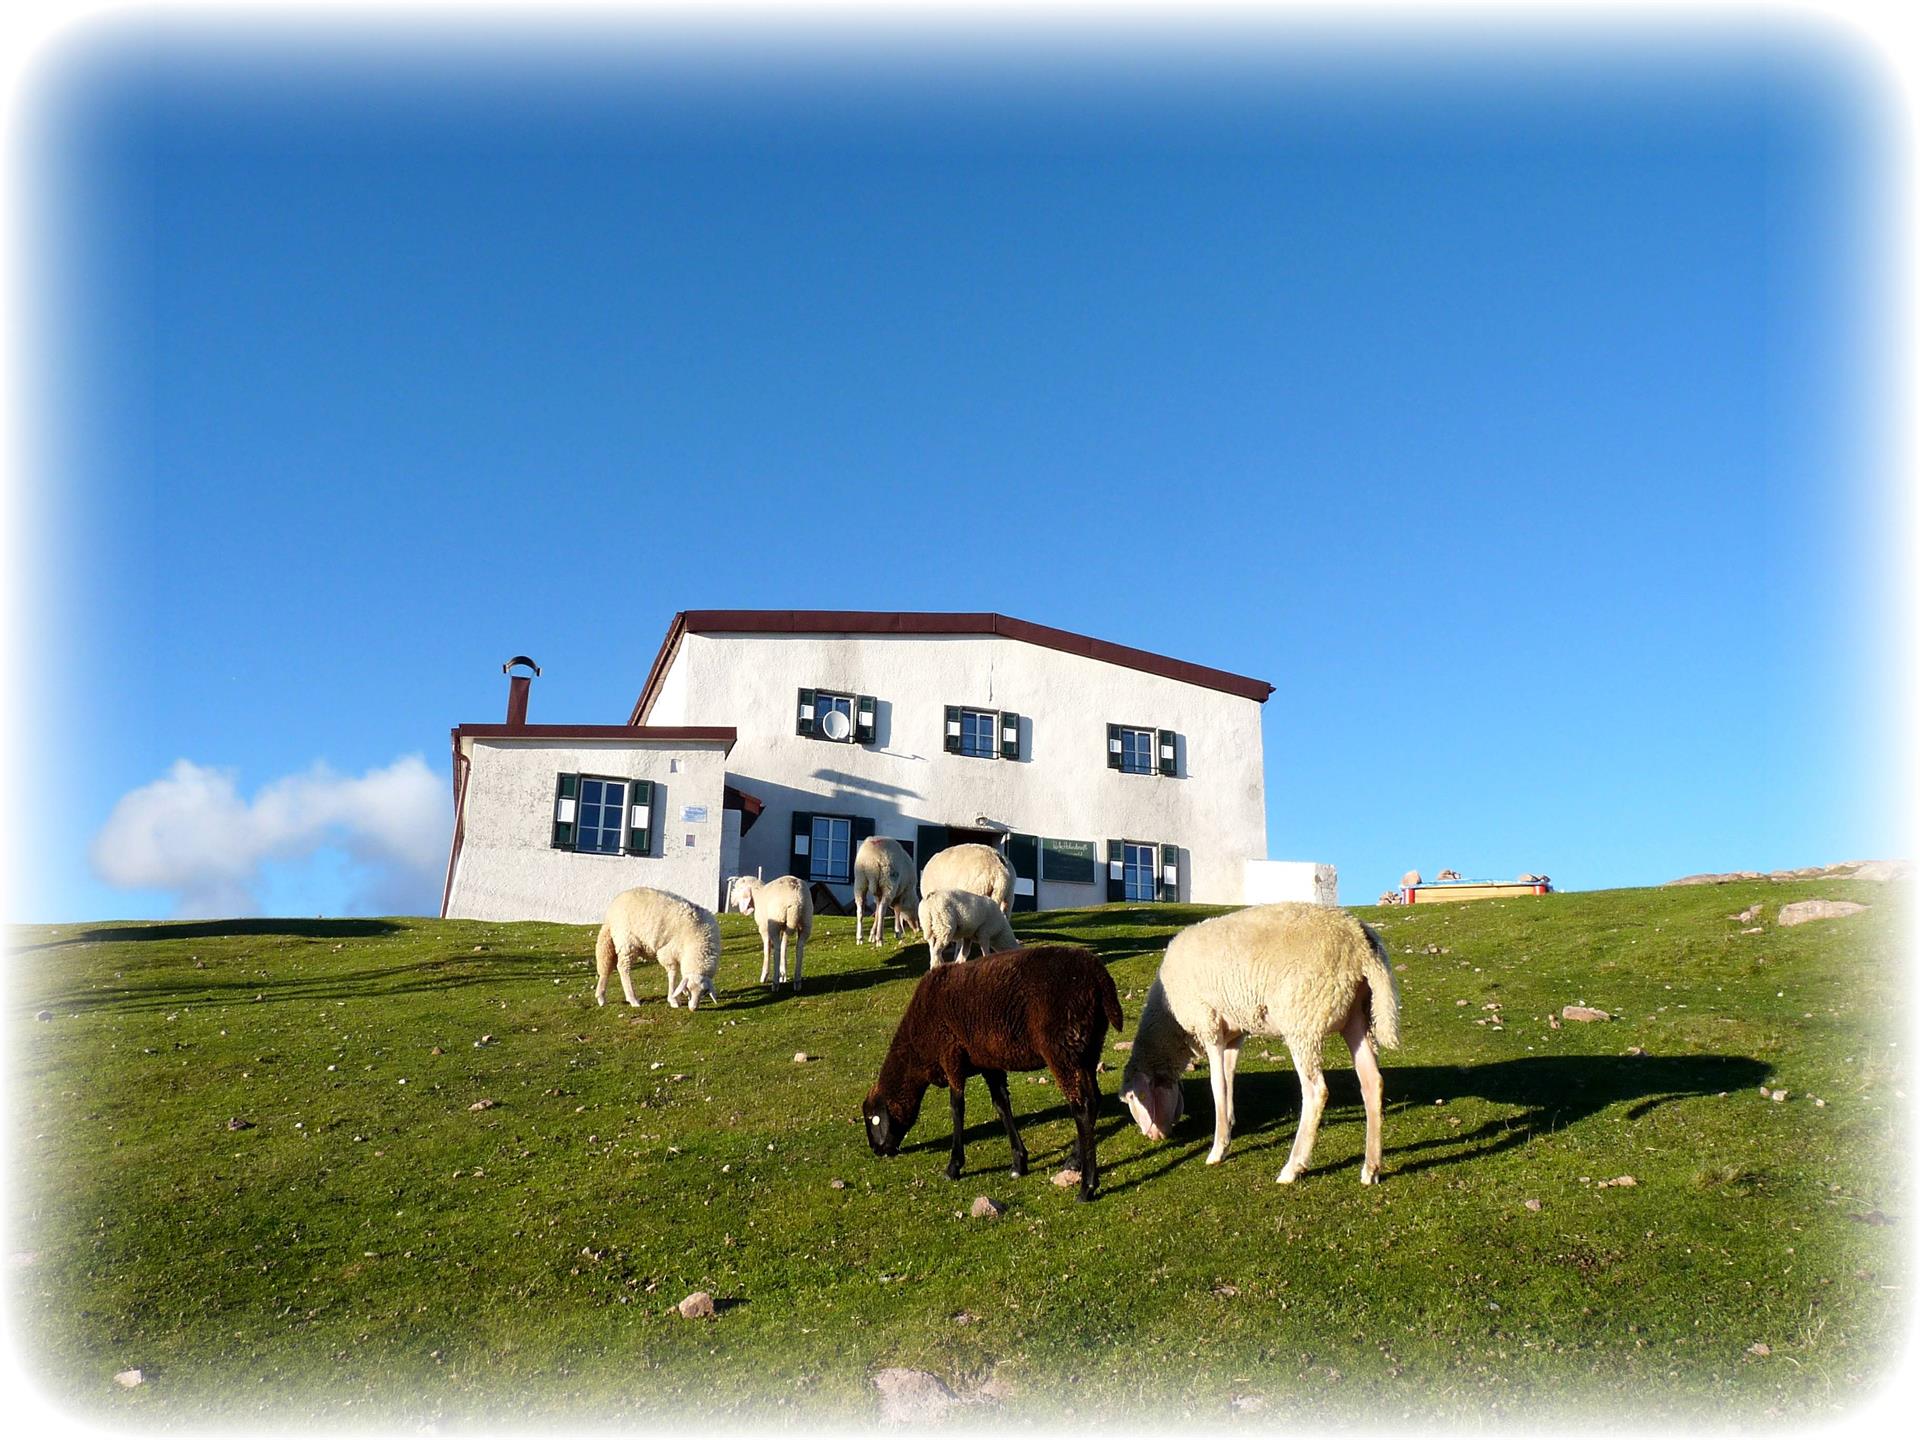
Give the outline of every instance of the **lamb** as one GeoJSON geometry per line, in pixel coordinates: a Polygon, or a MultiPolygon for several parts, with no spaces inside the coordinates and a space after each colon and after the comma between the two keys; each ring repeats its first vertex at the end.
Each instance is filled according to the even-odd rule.
{"type": "Polygon", "coordinates": [[[924,896],[939,889],[956,889],[987,896],[1005,913],[1010,913],[1014,877],[1011,864],[997,849],[983,844],[969,843],[946,848],[927,860],[920,877],[920,893],[924,896]]]}
{"type": "Polygon", "coordinates": [[[1019,943],[1005,915],[990,898],[967,891],[947,889],[929,892],[920,902],[918,920],[929,950],[929,969],[939,967],[945,960],[964,961],[969,943],[977,956],[1018,948],[1019,943]]]}
{"type": "Polygon", "coordinates": [[[958,1181],[964,1165],[964,1087],[969,1075],[981,1074],[1010,1140],[1015,1177],[1025,1174],[1029,1155],[1017,1131],[1007,1087],[1007,1071],[1050,1070],[1076,1122],[1080,1200],[1091,1200],[1099,1185],[1094,1125],[1100,1097],[1096,1070],[1109,1026],[1122,1027],[1124,1019],[1114,981],[1092,952],[1079,947],[1040,946],[990,956],[967,965],[932,970],[916,985],[862,1111],[868,1143],[878,1157],[893,1157],[917,1118],[926,1089],[937,1082],[949,1089],[953,1125],[947,1178],[958,1181]]]}
{"type": "Polygon", "coordinates": [[[805,945],[811,934],[814,907],[806,884],[791,874],[767,881],[744,875],[734,877],[728,886],[727,907],[754,917],[763,941],[763,966],[759,983],[766,985],[773,965],[772,956],[773,935],[779,934],[779,958],[776,985],[787,984],[787,951],[790,937],[794,943],[792,986],[796,994],[801,988],[805,945]]]}
{"type": "Polygon", "coordinates": [[[899,842],[886,837],[868,836],[859,847],[853,862],[853,889],[856,914],[856,943],[862,943],[861,932],[866,902],[872,899],[874,922],[871,944],[881,946],[883,923],[889,912],[893,915],[895,940],[899,939],[906,925],[911,924],[918,904],[917,880],[913,860],[899,842]]]}
{"type": "Polygon", "coordinates": [[[656,960],[664,969],[669,983],[668,1004],[677,1008],[684,993],[690,1010],[697,1009],[701,996],[717,998],[714,984],[721,948],[718,920],[713,913],[679,896],[652,888],[638,887],[619,893],[611,903],[596,940],[597,985],[595,992],[596,1003],[603,1006],[609,975],[616,965],[627,1004],[638,1006],[630,971],[635,958],[656,960]]]}
{"type": "Polygon", "coordinates": [[[1122,1099],[1148,1139],[1164,1140],[1184,1107],[1179,1081],[1191,1055],[1203,1048],[1209,1062],[1215,1113],[1215,1135],[1207,1164],[1223,1159],[1231,1132],[1233,1082],[1241,1045],[1247,1035],[1278,1035],[1285,1040],[1302,1087],[1302,1118],[1278,1183],[1292,1183],[1307,1165],[1328,1092],[1319,1061],[1325,1037],[1339,1032],[1352,1051],[1367,1117],[1361,1184],[1373,1184],[1381,1173],[1382,1083],[1376,1049],[1398,1047],[1399,995],[1392,967],[1378,934],[1344,911],[1294,901],[1252,907],[1201,922],[1174,937],[1145,1003],[1123,1081],[1122,1099]]]}

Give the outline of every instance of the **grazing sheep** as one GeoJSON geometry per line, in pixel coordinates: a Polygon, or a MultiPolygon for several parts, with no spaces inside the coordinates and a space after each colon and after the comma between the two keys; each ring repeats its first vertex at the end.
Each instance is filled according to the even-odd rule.
{"type": "Polygon", "coordinates": [[[772,965],[772,940],[777,931],[779,938],[779,958],[776,985],[787,984],[787,951],[790,936],[795,948],[792,981],[794,992],[800,991],[804,962],[804,947],[811,934],[814,907],[806,884],[793,875],[782,876],[768,882],[744,875],[734,877],[728,888],[727,907],[754,917],[763,940],[763,965],[760,983],[766,985],[772,965]]]}
{"type": "Polygon", "coordinates": [[[1114,981],[1092,952],[1079,947],[1043,946],[993,955],[969,964],[930,971],[915,988],[862,1110],[868,1142],[877,1156],[894,1156],[916,1119],[928,1085],[943,1083],[951,1093],[952,1133],[948,1179],[960,1179],[964,1160],[964,1086],[970,1074],[982,1075],[1011,1143],[1014,1176],[1025,1174],[1028,1156],[1013,1119],[1006,1072],[1049,1069],[1075,1118],[1080,1199],[1091,1199],[1099,1185],[1094,1127],[1099,1101],[1097,1067],[1109,1025],[1118,1028],[1125,1023],[1114,981]]]}
{"type": "Polygon", "coordinates": [[[1302,1088],[1301,1118],[1293,1146],[1278,1181],[1291,1184],[1308,1163],[1327,1093],[1320,1062],[1324,1038],[1339,1032],[1352,1051],[1366,1113],[1365,1154],[1360,1176],[1363,1185],[1377,1181],[1381,1166],[1382,1083],[1376,1048],[1398,1046],[1398,991],[1391,965],[1378,935],[1345,911],[1290,901],[1253,907],[1203,921],[1174,937],[1143,1008],[1123,1082],[1122,1098],[1147,1138],[1162,1140],[1182,1111],[1180,1075],[1197,1049],[1208,1057],[1215,1110],[1215,1139],[1206,1163],[1218,1163],[1225,1154],[1232,1127],[1233,1081],[1241,1044],[1248,1035],[1279,1035],[1286,1043],[1302,1088]]]}
{"type": "Polygon", "coordinates": [[[987,896],[1005,913],[1010,913],[1014,876],[1010,862],[994,847],[975,842],[946,848],[927,860],[920,877],[920,893],[924,896],[936,890],[955,889],[987,896]]]}
{"type": "Polygon", "coordinates": [[[969,942],[978,956],[1017,948],[1019,944],[1005,914],[989,897],[962,890],[943,889],[930,892],[919,902],[919,925],[928,945],[930,969],[941,965],[945,960],[964,961],[969,942]]]}
{"type": "Polygon", "coordinates": [[[856,919],[856,943],[862,943],[862,924],[867,901],[872,900],[874,921],[871,944],[881,946],[884,921],[888,914],[893,914],[895,941],[912,922],[918,902],[917,880],[913,860],[898,841],[886,837],[868,836],[861,844],[853,860],[853,889],[856,919]]]}
{"type": "Polygon", "coordinates": [[[616,966],[627,1003],[638,1006],[630,972],[634,959],[657,961],[667,973],[669,1006],[677,1007],[684,992],[690,1010],[696,1009],[702,995],[717,999],[714,983],[721,947],[718,921],[712,913],[677,895],[639,886],[614,897],[596,939],[597,986],[595,992],[596,1004],[604,1005],[609,974],[616,966]]]}

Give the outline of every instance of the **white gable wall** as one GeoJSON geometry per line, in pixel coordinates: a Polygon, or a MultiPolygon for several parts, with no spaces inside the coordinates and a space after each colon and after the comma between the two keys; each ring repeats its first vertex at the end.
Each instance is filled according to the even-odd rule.
{"type": "Polygon", "coordinates": [[[1180,898],[1217,904],[1241,901],[1245,862],[1266,853],[1261,706],[1249,699],[1002,636],[685,634],[645,724],[734,726],[739,736],[727,766],[731,783],[764,800],[766,809],[739,848],[742,869],[789,873],[790,817],[795,810],[870,816],[879,834],[912,840],[920,823],[970,827],[981,814],[1018,833],[1095,842],[1102,867],[1095,886],[1041,884],[1043,909],[1105,901],[1105,842],[1111,838],[1178,845],[1187,853],[1180,898]],[[877,696],[876,741],[869,746],[795,735],[795,697],[801,687],[877,696]],[[1019,761],[965,757],[943,750],[944,706],[1018,711],[1022,730],[1019,761]],[[1123,774],[1106,766],[1109,722],[1175,730],[1180,736],[1179,777],[1123,774]]]}
{"type": "Polygon", "coordinates": [[[637,885],[671,891],[710,909],[718,908],[725,824],[723,805],[726,759],[720,744],[663,743],[639,745],[627,740],[487,738],[470,740],[471,767],[465,790],[462,842],[450,887],[447,912],[450,917],[501,920],[541,919],[575,923],[597,922],[616,893],[637,885]],[[551,848],[556,778],[563,772],[650,781],[655,785],[653,854],[614,857],[551,848]],[[681,818],[684,806],[705,807],[706,819],[690,822],[681,818]]]}

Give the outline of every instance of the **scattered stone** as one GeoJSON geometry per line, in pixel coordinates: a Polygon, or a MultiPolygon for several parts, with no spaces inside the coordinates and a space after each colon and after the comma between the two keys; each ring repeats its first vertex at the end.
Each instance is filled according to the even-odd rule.
{"type": "Polygon", "coordinates": [[[1609,1012],[1597,1008],[1580,1005],[1566,1005],[1560,1013],[1561,1019],[1580,1022],[1609,1021],[1612,1017],[1609,1012]]]}
{"type": "MultiPolygon", "coordinates": [[[[483,953],[487,948],[483,945],[479,945],[477,944],[472,947],[471,953],[483,953]]],[[[337,949],[340,947],[334,947],[337,949]]]]}
{"type": "Polygon", "coordinates": [[[1646,1053],[1645,1048],[1638,1046],[1629,1046],[1625,1052],[1628,1057],[1644,1057],[1646,1053]]]}
{"type": "Polygon", "coordinates": [[[468,1106],[469,1110],[475,1112],[488,1110],[496,1106],[498,1102],[491,1098],[483,1098],[468,1106]]]}
{"type": "Polygon", "coordinates": [[[793,1063],[798,1064],[803,1064],[807,1063],[814,1058],[808,1052],[802,1051],[797,1051],[793,1056],[793,1063]]]}
{"type": "Polygon", "coordinates": [[[1760,926],[1755,926],[1744,929],[1739,933],[1743,935],[1752,935],[1764,933],[1764,927],[1760,926]]]}
{"type": "Polygon", "coordinates": [[[878,1371],[873,1377],[873,1384],[880,1394],[883,1420],[892,1423],[910,1423],[941,1418],[948,1409],[961,1403],[953,1391],[937,1377],[924,1371],[900,1367],[891,1367],[878,1371]]]}
{"type": "Polygon", "coordinates": [[[1133,1041],[1122,1040],[1114,1042],[1113,1049],[1124,1052],[1129,1051],[1133,1048],[1133,1041]]]}
{"type": "Polygon", "coordinates": [[[1542,1202],[1536,1198],[1528,1198],[1523,1202],[1526,1209],[1530,1211],[1537,1212],[1542,1209],[1542,1202]]]}
{"type": "Polygon", "coordinates": [[[1212,1293],[1223,1298],[1236,1298],[1240,1293],[1239,1287],[1229,1283],[1220,1283],[1212,1287],[1212,1293]]]}
{"type": "Polygon", "coordinates": [[[35,1019],[41,1022],[51,1022],[54,1018],[54,1013],[50,1010],[42,1010],[37,1012],[35,1019]]]}
{"type": "Polygon", "coordinates": [[[1067,1168],[1055,1173],[1052,1177],[1052,1182],[1056,1187],[1068,1188],[1079,1185],[1081,1178],[1081,1174],[1077,1169],[1067,1168]]]}
{"type": "Polygon", "coordinates": [[[714,1298],[709,1291],[697,1291],[684,1298],[675,1308],[683,1318],[690,1319],[713,1318],[716,1313],[714,1298]]]}
{"type": "Polygon", "coordinates": [[[254,1128],[254,1122],[238,1117],[230,1117],[226,1124],[226,1128],[230,1131],[239,1131],[254,1128]]]}
{"type": "Polygon", "coordinates": [[[1776,1103],[1784,1103],[1788,1098],[1789,1092],[1784,1088],[1774,1089],[1769,1098],[1776,1103]]]}
{"type": "Polygon", "coordinates": [[[143,1372],[137,1368],[133,1368],[116,1373],[113,1377],[116,1383],[124,1388],[132,1388],[140,1386],[144,1380],[143,1372]]]}
{"type": "Polygon", "coordinates": [[[1267,1403],[1263,1397],[1256,1395],[1234,1396],[1230,1401],[1230,1407],[1235,1413],[1252,1414],[1259,1413],[1265,1409],[1267,1403]]]}
{"type": "Polygon", "coordinates": [[[973,1219],[996,1219],[1005,1214],[1005,1206],[985,1195],[979,1195],[972,1203],[970,1214],[973,1219]]]}
{"type": "Polygon", "coordinates": [[[1637,1180],[1632,1175],[1623,1175],[1614,1178],[1597,1182],[1596,1188],[1605,1188],[1620,1187],[1631,1188],[1637,1186],[1637,1180]]]}
{"type": "Polygon", "coordinates": [[[1770,1356],[1772,1352],[1769,1346],[1762,1342],[1757,1342],[1748,1347],[1747,1353],[1762,1358],[1770,1356]]]}
{"type": "Polygon", "coordinates": [[[1742,925],[1751,925],[1760,915],[1763,907],[1758,902],[1737,914],[1729,918],[1742,925]]]}
{"type": "Polygon", "coordinates": [[[847,1186],[847,1182],[842,1179],[835,1178],[829,1181],[830,1188],[837,1190],[844,1190],[847,1186]]]}
{"type": "Polygon", "coordinates": [[[1823,1098],[1815,1097],[1812,1102],[1816,1108],[1825,1108],[1827,1103],[1823,1098]]]}
{"type": "Polygon", "coordinates": [[[474,1048],[479,1048],[484,1047],[493,1043],[495,1038],[492,1034],[483,1034],[480,1038],[473,1042],[474,1048]]]}
{"type": "Polygon", "coordinates": [[[1794,902],[1782,907],[1777,917],[1777,923],[1781,926],[1793,926],[1814,921],[1848,916],[1866,910],[1867,906],[1855,902],[1819,899],[1794,902]]]}
{"type": "Polygon", "coordinates": [[[444,1054],[442,1047],[436,1045],[431,1048],[429,1054],[435,1056],[439,1056],[444,1054]]]}

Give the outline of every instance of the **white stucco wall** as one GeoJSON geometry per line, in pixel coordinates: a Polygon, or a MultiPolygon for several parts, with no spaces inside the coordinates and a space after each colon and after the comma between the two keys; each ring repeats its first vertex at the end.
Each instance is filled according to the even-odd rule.
{"type": "Polygon", "coordinates": [[[709,909],[718,908],[725,822],[723,804],[726,763],[722,744],[636,744],[626,741],[491,738],[470,740],[471,767],[466,787],[462,842],[449,893],[448,914],[452,917],[506,920],[538,919],[580,923],[598,922],[611,899],[622,890],[641,885],[677,893],[709,909]],[[585,854],[551,848],[556,777],[566,772],[654,782],[654,854],[646,857],[585,854]],[[706,820],[692,823],[681,818],[685,806],[706,807],[706,820]]]}
{"type": "MultiPolygon", "coordinates": [[[[730,782],[764,800],[767,809],[741,843],[740,867],[776,875],[790,870],[790,817],[795,809],[872,817],[878,834],[913,840],[921,823],[971,827],[981,814],[1017,833],[1095,842],[1102,863],[1108,838],[1182,846],[1181,899],[1220,903],[1241,901],[1245,862],[1266,852],[1261,706],[1252,700],[1000,636],[823,636],[687,634],[646,723],[734,726],[739,737],[727,766],[730,782]],[[803,687],[877,696],[876,742],[865,746],[807,738],[794,734],[795,692],[803,687]],[[944,707],[950,704],[1020,713],[1021,759],[977,759],[944,752],[944,707]],[[1124,774],[1107,768],[1107,723],[1174,729],[1180,736],[1178,777],[1124,774]]],[[[1104,902],[1103,868],[1094,885],[1040,883],[1043,909],[1104,902]]]]}
{"type": "Polygon", "coordinates": [[[1331,906],[1338,906],[1337,877],[1335,866],[1313,862],[1266,860],[1252,860],[1247,863],[1245,878],[1245,901],[1249,904],[1262,904],[1286,901],[1296,901],[1331,906]]]}

